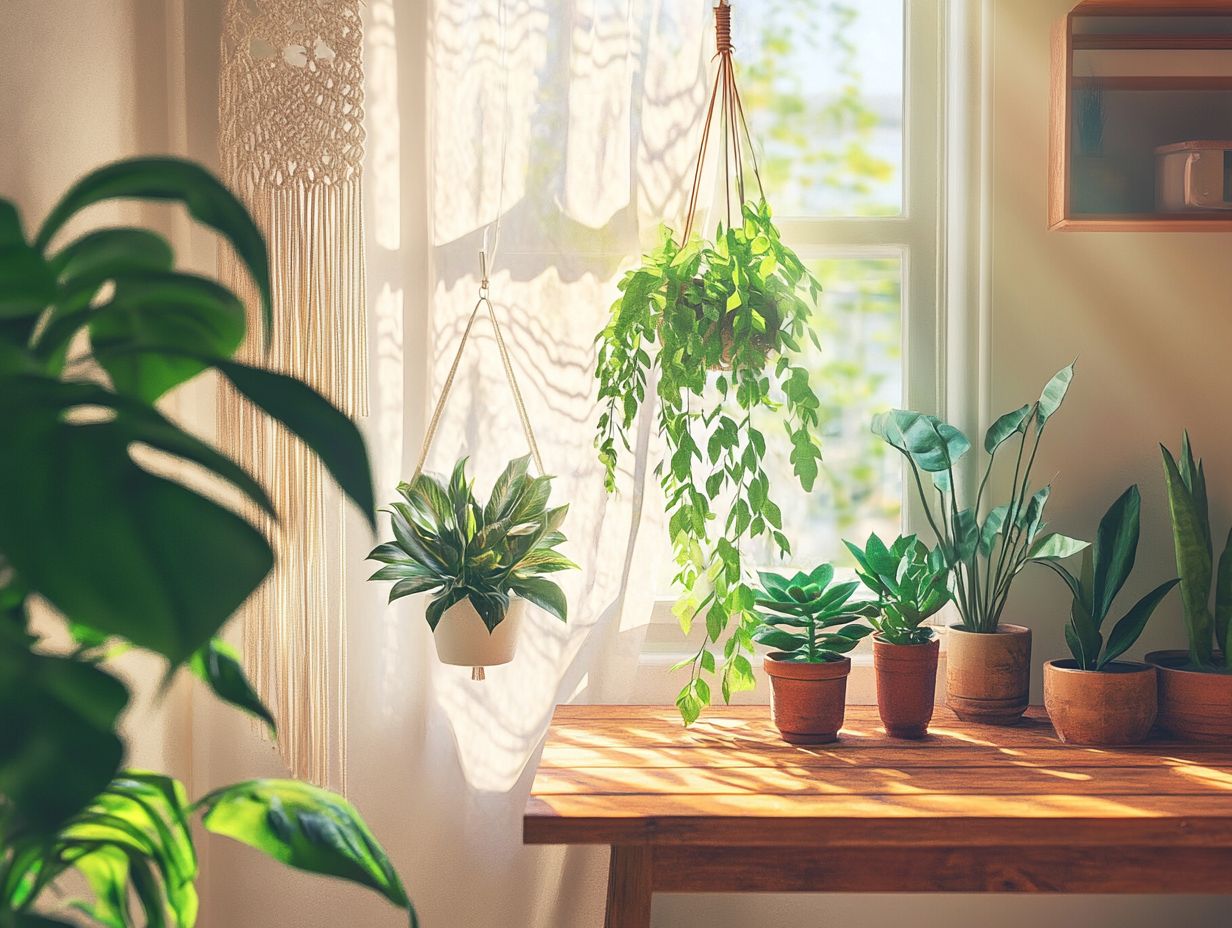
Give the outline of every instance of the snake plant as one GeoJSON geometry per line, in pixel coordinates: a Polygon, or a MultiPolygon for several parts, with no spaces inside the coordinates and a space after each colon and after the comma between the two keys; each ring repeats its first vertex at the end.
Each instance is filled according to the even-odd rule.
{"type": "Polygon", "coordinates": [[[888,546],[873,532],[862,549],[849,541],[843,542],[857,562],[857,575],[866,587],[877,596],[877,611],[869,620],[884,640],[891,644],[910,645],[927,643],[933,636],[933,629],[923,624],[950,601],[949,570],[941,550],[927,548],[915,535],[901,536],[888,546]]]}
{"type": "Polygon", "coordinates": [[[819,663],[837,661],[874,630],[860,620],[876,607],[868,602],[849,602],[861,584],[857,581],[833,584],[834,567],[827,563],[819,566],[810,573],[799,572],[790,577],[768,572],[759,572],[762,586],[756,600],[761,623],[753,634],[754,640],[781,653],[780,660],[807,663],[819,663]]]}
{"type": "Polygon", "coordinates": [[[1214,559],[1205,475],[1201,459],[1195,460],[1188,433],[1184,432],[1179,463],[1169,450],[1161,445],[1173,532],[1176,564],[1180,579],[1181,600],[1188,633],[1190,664],[1193,669],[1232,671],[1232,649],[1228,647],[1229,632],[1232,621],[1232,531],[1217,563],[1214,559]],[[1213,613],[1210,604],[1212,581],[1215,587],[1213,613]]]}
{"type": "Polygon", "coordinates": [[[1043,513],[1052,488],[1048,484],[1032,493],[1031,473],[1047,422],[1062,404],[1074,374],[1073,363],[1052,376],[1037,399],[999,417],[985,432],[983,445],[988,458],[973,501],[968,507],[959,505],[961,485],[956,475],[961,460],[971,448],[971,442],[960,430],[934,416],[897,409],[874,418],[873,431],[906,458],[922,509],[954,576],[956,605],[965,631],[995,633],[1016,576],[1031,562],[1061,559],[1080,552],[1088,543],[1057,533],[1044,533],[1043,513]],[[1010,500],[984,513],[984,496],[999,449],[1013,444],[1014,435],[1018,437],[1010,500]],[[932,488],[925,488],[924,474],[928,475],[932,488]]]}
{"type": "Polygon", "coordinates": [[[1082,552],[1080,575],[1075,576],[1061,564],[1051,561],[1043,562],[1063,579],[1072,593],[1070,620],[1065,629],[1066,642],[1079,669],[1091,671],[1102,670],[1136,642],[1157,606],[1179,580],[1171,579],[1159,585],[1136,602],[1113,627],[1105,643],[1101,630],[1114,600],[1123,587],[1134,567],[1140,532],[1140,494],[1137,485],[1132,485],[1115,501],[1101,520],[1095,542],[1082,552]]]}
{"type": "Polygon", "coordinates": [[[388,601],[423,592],[433,593],[425,614],[433,631],[447,609],[468,598],[490,632],[505,618],[512,596],[521,597],[545,610],[563,622],[567,620],[567,603],[562,589],[546,576],[578,566],[555,549],[567,539],[559,530],[569,506],[548,507],[552,477],[528,475],[530,459],[528,455],[511,461],[497,480],[486,504],[474,496],[473,481],[466,476],[467,458],[459,460],[448,480],[425,472],[397,487],[402,499],[388,507],[394,539],[375,548],[368,558],[385,564],[368,579],[394,582],[388,601]]]}

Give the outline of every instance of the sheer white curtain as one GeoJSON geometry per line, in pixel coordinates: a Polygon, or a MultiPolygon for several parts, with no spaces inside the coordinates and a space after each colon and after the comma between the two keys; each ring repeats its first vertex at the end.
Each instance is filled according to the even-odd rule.
{"type": "MultiPolygon", "coordinates": [[[[553,499],[571,503],[566,550],[583,568],[564,579],[571,613],[567,627],[539,612],[526,625],[517,660],[475,684],[465,669],[439,666],[417,601],[384,606],[383,591],[360,583],[362,568],[352,564],[351,779],[353,797],[393,849],[428,927],[600,925],[606,854],[521,847],[521,818],[542,735],[557,702],[627,700],[651,604],[656,561],[664,550],[654,479],[645,480],[646,448],[626,458],[619,496],[607,498],[592,444],[595,417],[593,340],[617,291],[615,284],[664,217],[676,222],[683,210],[706,93],[710,16],[707,0],[428,0],[372,0],[368,5],[369,289],[373,304],[373,415],[369,429],[380,495],[387,499],[415,465],[426,410],[440,388],[478,291],[480,248],[493,252],[492,294],[548,471],[557,475],[553,499]]],[[[442,471],[466,454],[484,491],[508,459],[527,450],[489,328],[482,320],[471,338],[427,466],[442,471]]]]}

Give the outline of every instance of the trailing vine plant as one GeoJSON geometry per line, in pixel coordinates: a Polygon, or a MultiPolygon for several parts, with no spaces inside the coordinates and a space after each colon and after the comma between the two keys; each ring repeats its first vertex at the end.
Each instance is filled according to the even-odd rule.
{"type": "Polygon", "coordinates": [[[686,636],[698,619],[705,621],[706,641],[676,668],[690,671],[676,703],[686,724],[692,724],[711,700],[711,680],[717,679],[723,699],[755,685],[748,656],[759,620],[747,556],[752,540],[767,537],[783,557],[791,552],[764,463],[769,445],[757,415],[777,412],[784,423],[793,471],[807,492],[818,477],[821,454],[817,438],[820,404],[804,367],[793,362],[806,336],[818,343],[808,319],[822,288],[793,251],[782,242],[757,176],[759,198],[746,198],[740,132],[753,152],[732,70],[728,6],[715,10],[720,66],[702,140],[684,234],[663,227],[659,246],[623,278],[608,324],[598,337],[597,373],[601,406],[596,445],[612,493],[619,453],[630,448],[629,436],[650,388],[667,453],[656,469],[665,497],[676,566],[674,583],[682,592],[675,610],[686,636]],[[723,130],[727,205],[726,223],[720,222],[713,240],[703,240],[693,229],[711,123],[717,110],[723,130]],[[733,185],[737,204],[737,221],[730,216],[733,185]]]}

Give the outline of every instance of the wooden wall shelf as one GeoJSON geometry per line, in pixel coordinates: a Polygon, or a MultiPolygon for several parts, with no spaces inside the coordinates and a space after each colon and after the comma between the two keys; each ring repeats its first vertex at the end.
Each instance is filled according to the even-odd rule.
{"type": "MultiPolygon", "coordinates": [[[[1161,211],[1159,203],[1179,201],[1180,196],[1157,198],[1156,148],[1182,142],[1232,140],[1232,0],[1187,0],[1175,3],[1143,0],[1083,0],[1055,26],[1053,40],[1048,224],[1054,230],[1232,232],[1232,210],[1161,211]]],[[[1225,190],[1215,189],[1212,196],[1232,200],[1232,154],[1225,156],[1225,190]]]]}

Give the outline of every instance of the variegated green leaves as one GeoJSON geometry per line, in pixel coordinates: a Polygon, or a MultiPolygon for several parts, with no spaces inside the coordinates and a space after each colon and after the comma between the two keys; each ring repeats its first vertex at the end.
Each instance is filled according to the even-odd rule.
{"type": "Polygon", "coordinates": [[[1115,501],[1101,520],[1094,544],[1083,551],[1080,574],[1076,577],[1062,565],[1052,560],[1043,562],[1064,580],[1072,593],[1071,616],[1065,631],[1066,640],[1078,668],[1091,671],[1102,670],[1136,642],[1157,606],[1178,581],[1174,579],[1164,582],[1142,597],[1113,627],[1104,646],[1103,625],[1112,605],[1133,570],[1140,533],[1140,497],[1138,486],[1130,487],[1115,501]]]}
{"type": "Polygon", "coordinates": [[[954,578],[954,600],[967,630],[991,633],[997,627],[1015,577],[1027,563],[1052,561],[1068,557],[1087,547],[1085,543],[1057,533],[1045,533],[1043,515],[1050,492],[1049,485],[1032,491],[1030,478],[1041,438],[1048,422],[1062,404],[1073,377],[1073,364],[1054,374],[1034,403],[1026,404],[997,418],[985,433],[983,447],[988,459],[971,506],[960,508],[960,463],[972,445],[960,430],[932,415],[897,409],[875,418],[872,431],[905,456],[921,505],[954,578]],[[984,512],[983,499],[997,454],[1007,445],[1012,446],[1017,436],[1017,450],[1009,501],[984,512]],[[932,489],[925,486],[925,477],[933,484],[932,489]]]}
{"type": "Polygon", "coordinates": [[[389,601],[422,592],[434,594],[427,608],[428,623],[434,630],[447,608],[468,598],[490,631],[505,618],[511,596],[520,596],[565,622],[568,608],[562,589],[545,575],[576,568],[574,563],[555,549],[566,540],[560,530],[569,506],[548,507],[552,477],[531,477],[528,472],[530,457],[512,460],[497,480],[486,504],[480,504],[466,475],[466,458],[459,461],[448,481],[424,472],[398,488],[403,499],[388,507],[395,541],[379,545],[368,557],[386,564],[368,579],[394,581],[389,601]]]}
{"type": "Polygon", "coordinates": [[[1181,596],[1189,640],[1190,663],[1197,669],[1215,666],[1215,646],[1221,651],[1223,667],[1232,671],[1232,651],[1228,646],[1229,629],[1232,625],[1232,531],[1217,564],[1214,560],[1213,538],[1209,518],[1205,472],[1201,459],[1195,460],[1187,431],[1183,437],[1181,457],[1179,463],[1166,447],[1161,447],[1172,525],[1177,570],[1180,575],[1181,596]],[[1215,585],[1214,613],[1210,606],[1212,580],[1215,585]]]}

